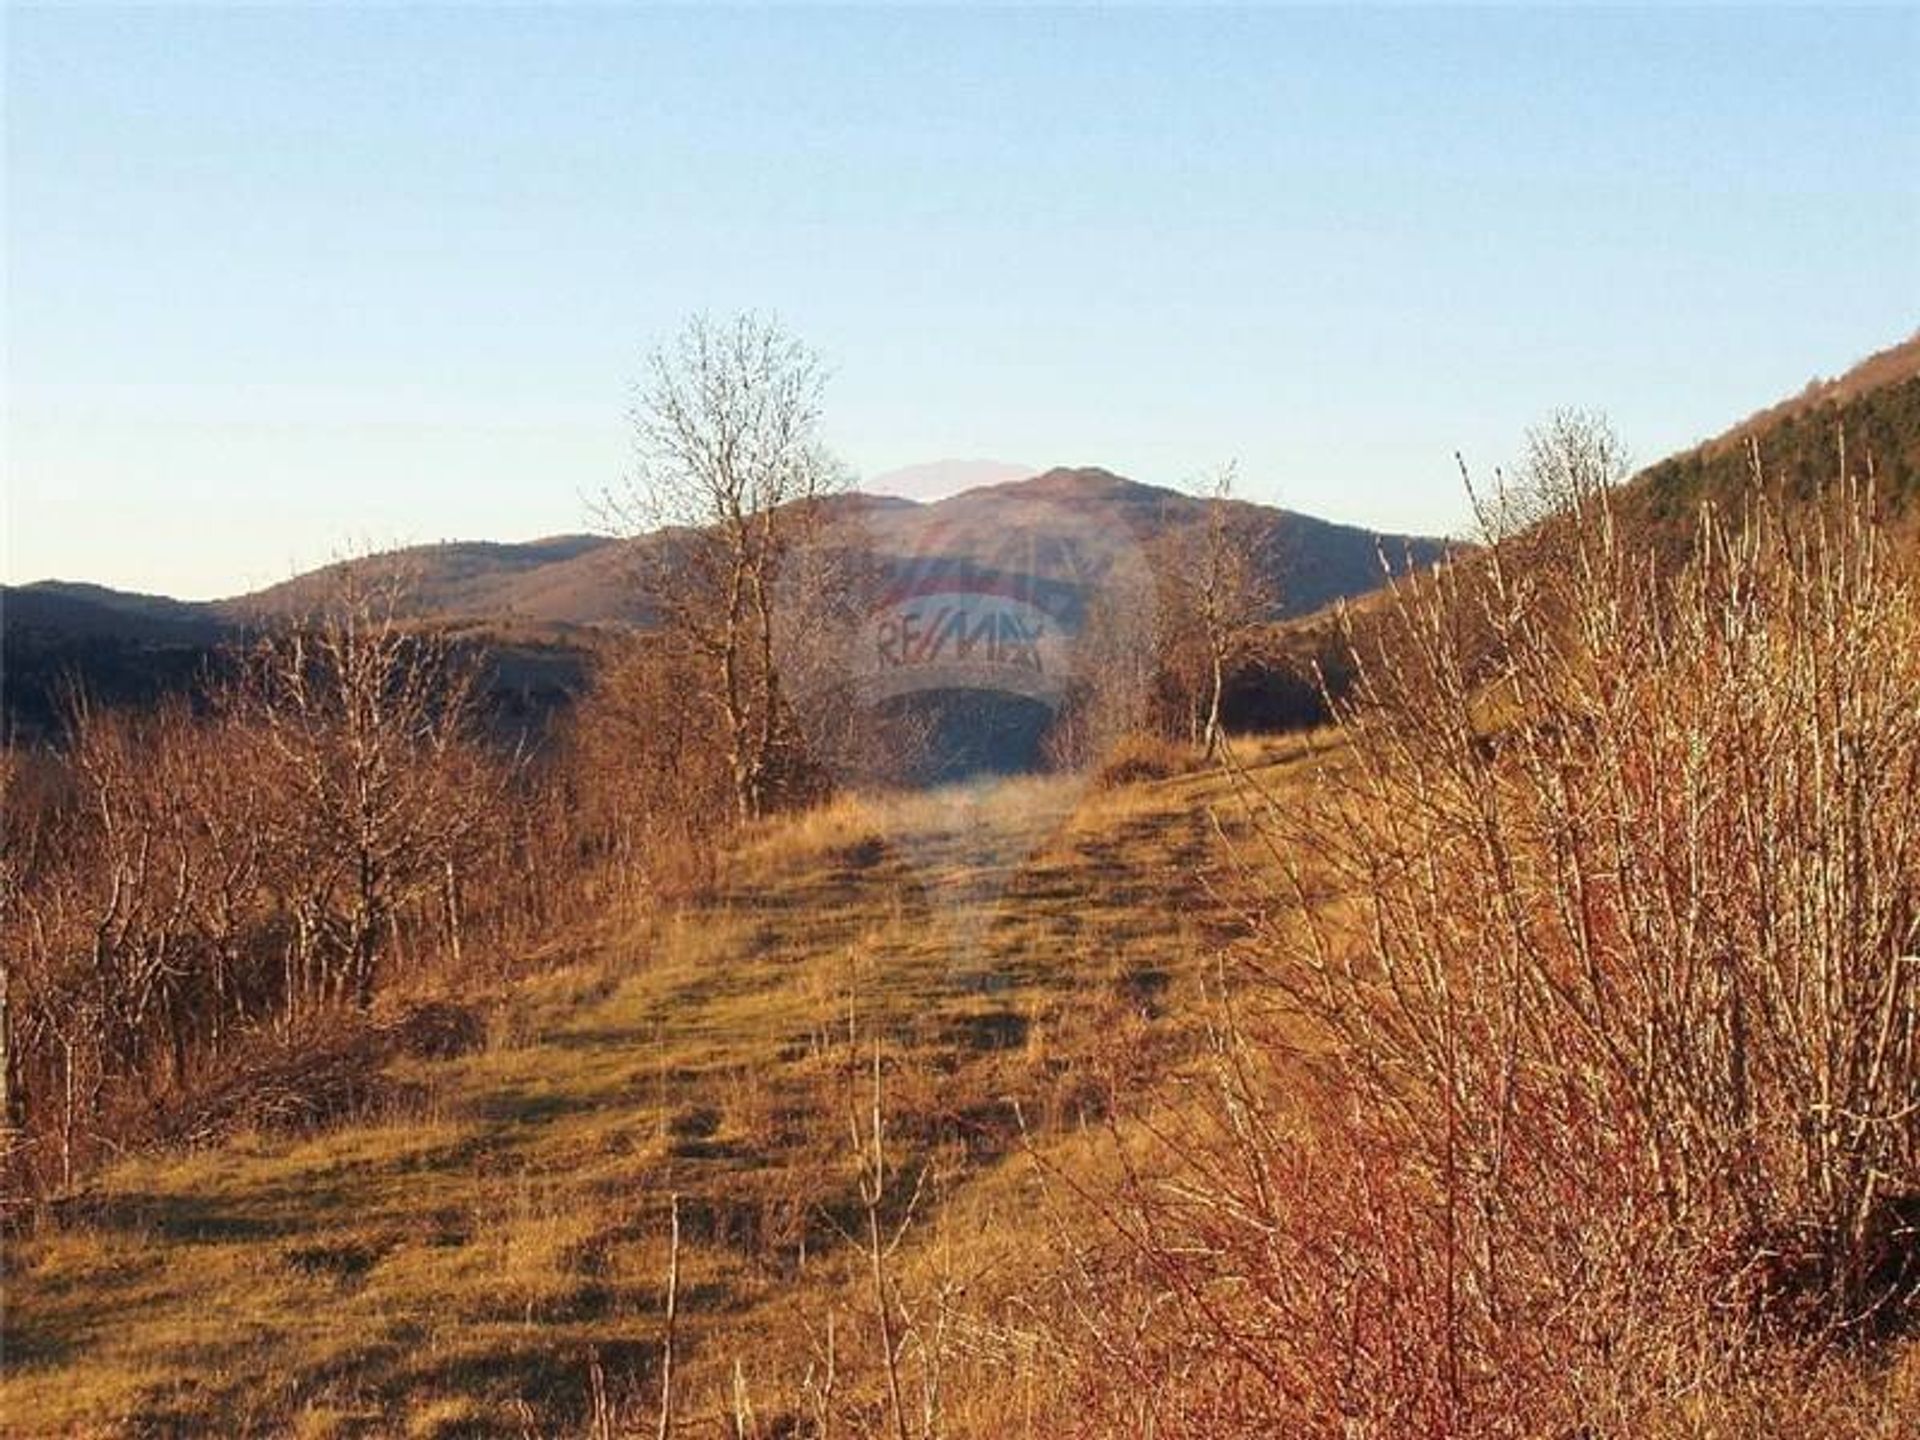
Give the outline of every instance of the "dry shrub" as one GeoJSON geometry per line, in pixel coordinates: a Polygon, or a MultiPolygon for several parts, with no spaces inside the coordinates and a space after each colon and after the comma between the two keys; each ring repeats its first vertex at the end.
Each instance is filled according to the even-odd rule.
{"type": "Polygon", "coordinates": [[[383,1070],[390,1051],[381,1033],[357,1021],[341,1019],[329,1022],[325,1033],[308,1033],[291,1045],[264,1034],[232,1050],[214,1077],[161,1118],[156,1138],[166,1143],[199,1146],[214,1145],[240,1133],[303,1134],[381,1111],[398,1096],[395,1083],[383,1070]]]}
{"type": "Polygon", "coordinates": [[[395,1079],[385,1069],[394,1058],[448,1059],[477,1050],[487,1037],[481,1012],[449,1000],[410,1002],[389,1018],[371,1020],[337,1013],[319,1017],[286,1036],[257,1032],[232,1046],[197,1089],[160,1111],[153,1131],[160,1142],[202,1146],[218,1143],[238,1133],[303,1134],[388,1111],[413,1095],[417,1088],[395,1079]]]}
{"type": "MultiPolygon", "coordinates": [[[[1073,1256],[1047,1306],[1053,1343],[1066,1356],[1072,1434],[1153,1434],[1170,1437],[1494,1434],[1549,1435],[1567,1418],[1553,1373],[1554,1332],[1471,1324],[1464,1307],[1458,1237],[1427,1178],[1359,1115],[1325,1116],[1315,1125],[1282,1120],[1263,1096],[1278,1087],[1250,1050],[1219,1064],[1217,1093],[1145,1126],[1151,1137],[1143,1152],[1116,1139],[1112,1150],[1125,1158],[1123,1179],[1106,1191],[1083,1188],[1072,1200],[1095,1210],[1094,1242],[1077,1241],[1087,1222],[1063,1219],[1056,1233],[1073,1256]]],[[[1048,1183],[1073,1185],[1063,1172],[1048,1183]]]]}
{"type": "Polygon", "coordinates": [[[1196,756],[1191,750],[1159,735],[1135,732],[1124,736],[1112,745],[1103,759],[1097,778],[1100,788],[1115,789],[1129,785],[1165,779],[1186,773],[1194,767],[1196,756]]]}
{"type": "Polygon", "coordinates": [[[471,664],[447,636],[410,625],[399,586],[367,582],[346,565],[315,615],[267,633],[197,694],[144,709],[106,710],[75,694],[59,743],[16,763],[0,813],[0,1190],[20,1199],[71,1185],[85,1169],[155,1129],[155,1113],[175,1103],[189,1132],[230,1101],[231,1066],[255,1061],[259,1032],[326,1034],[329,1011],[370,1011],[377,996],[467,970],[468,957],[506,950],[530,919],[528,898],[543,894],[522,803],[524,767],[483,744],[471,664]]]}
{"type": "Polygon", "coordinates": [[[590,860],[603,864],[617,890],[630,896],[686,892],[711,883],[716,846],[730,833],[734,803],[726,758],[710,717],[708,676],[694,658],[654,640],[641,640],[613,652],[576,708],[568,734],[568,774],[573,825],[590,860]]]}
{"type": "Polygon", "coordinates": [[[487,1024],[482,1014],[474,1008],[445,1000],[427,1000],[410,1004],[396,1017],[381,1027],[386,1042],[400,1054],[419,1059],[452,1059],[479,1049],[487,1042],[487,1024]]]}
{"type": "Polygon", "coordinates": [[[1757,498],[1742,517],[1703,513],[1692,559],[1666,570],[1614,523],[1611,437],[1576,419],[1538,441],[1531,476],[1554,503],[1473,561],[1400,586],[1337,718],[1344,740],[1310,798],[1262,806],[1261,925],[1200,1115],[1157,1130],[1157,1148],[1114,1194],[1092,1198],[1110,1242],[1070,1266],[1062,1313],[1081,1318],[1060,1340],[1090,1405],[1086,1428],[1174,1434],[1636,1434],[1670,1422],[1740,1427],[1718,1400],[1782,1364],[1852,1350],[1909,1326],[1914,1314],[1920,1157],[1920,598],[1878,527],[1870,487],[1844,481],[1818,506],[1786,516],[1757,498]]]}

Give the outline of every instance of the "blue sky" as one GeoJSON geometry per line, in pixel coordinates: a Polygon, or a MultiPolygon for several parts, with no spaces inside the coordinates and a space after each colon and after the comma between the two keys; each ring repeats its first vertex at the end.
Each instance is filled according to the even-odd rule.
{"type": "Polygon", "coordinates": [[[772,309],[829,360],[828,438],[859,475],[944,456],[1100,465],[1166,483],[1237,457],[1248,496],[1386,529],[1447,530],[1463,524],[1453,450],[1488,465],[1516,452],[1524,429],[1560,404],[1606,409],[1639,458],[1658,458],[1920,326],[1920,9],[1872,11],[642,11],[615,9],[11,10],[6,30],[7,579],[61,576],[202,597],[269,583],[351,545],[576,531],[626,460],[623,414],[643,353],[695,310],[772,309]]]}

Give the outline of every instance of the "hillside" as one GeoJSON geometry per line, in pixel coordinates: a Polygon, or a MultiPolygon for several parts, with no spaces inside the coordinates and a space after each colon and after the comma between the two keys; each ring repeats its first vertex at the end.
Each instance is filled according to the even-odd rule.
{"type": "MultiPolygon", "coordinates": [[[[640,623],[645,618],[624,578],[619,544],[606,536],[570,535],[520,543],[464,541],[406,547],[347,564],[399,577],[405,587],[411,610],[421,618],[563,626],[640,623]]],[[[229,618],[261,620],[301,613],[322,600],[336,566],[329,565],[257,591],[210,603],[209,609],[229,618]]]]}
{"type": "Polygon", "coordinates": [[[0,737],[30,739],[48,732],[71,684],[79,681],[96,700],[111,704],[142,704],[188,689],[205,671],[220,645],[236,637],[235,628],[205,608],[160,597],[133,595],[96,586],[48,582],[24,587],[0,587],[0,737]]]}
{"type": "MultiPolygon", "coordinates": [[[[56,731],[76,685],[94,702],[112,706],[145,706],[169,696],[185,695],[230,665],[232,653],[266,617],[158,597],[132,595],[97,586],[51,582],[0,589],[0,732],[9,741],[35,741],[56,731]]],[[[445,623],[456,646],[479,662],[488,724],[509,742],[541,733],[547,718],[579,691],[590,668],[594,637],[589,631],[565,627],[449,620],[445,623]]]]}
{"type": "Polygon", "coordinates": [[[8,587],[0,591],[9,625],[20,629],[73,636],[112,636],[143,643],[201,644],[221,637],[229,627],[225,620],[207,606],[156,595],[127,592],[84,582],[45,581],[26,586],[8,587]]]}
{"type": "MultiPolygon", "coordinates": [[[[1748,445],[1757,445],[1775,496],[1791,511],[1830,487],[1838,470],[1838,446],[1844,430],[1850,470],[1859,475],[1871,455],[1881,500],[1898,533],[1910,534],[1920,518],[1920,401],[1920,336],[1872,355],[1834,379],[1809,385],[1800,395],[1773,405],[1697,447],[1654,463],[1631,476],[1617,491],[1622,514],[1648,527],[1664,560],[1675,564],[1690,551],[1700,505],[1708,499],[1735,515],[1752,481],[1748,445]]],[[[1271,627],[1257,660],[1231,680],[1226,711],[1235,725],[1262,730],[1304,728],[1327,720],[1322,683],[1338,696],[1353,680],[1348,634],[1362,654],[1375,654],[1390,601],[1385,589],[1378,589],[1282,619],[1271,627]]]]}
{"type": "Polygon", "coordinates": [[[1720,449],[1754,434],[1767,431],[1783,421],[1820,410],[1829,411],[1867,393],[1920,375],[1920,329],[1915,334],[1858,362],[1837,376],[1811,380],[1799,393],[1762,410],[1708,443],[1708,448],[1720,449]]]}
{"type": "Polygon", "coordinates": [[[1750,446],[1756,446],[1767,479],[1788,503],[1803,502],[1831,484],[1839,469],[1839,452],[1843,439],[1850,471],[1862,472],[1871,458],[1880,497],[1894,515],[1909,517],[1920,489],[1920,334],[1858,363],[1836,379],[1814,383],[1799,395],[1763,411],[1695,449],[1654,464],[1635,477],[1628,489],[1629,499],[1663,528],[1686,527],[1703,499],[1725,505],[1736,500],[1751,478],[1750,446]]]}
{"type": "MultiPolygon", "coordinates": [[[[863,1226],[859,1144],[877,1104],[885,1146],[886,1283],[915,1327],[900,1367],[942,1435],[1069,1434],[1083,1417],[1048,1345],[1088,1323],[1055,1288],[1115,1221],[1101,1200],[1135,1180],[1129,1156],[1202,1134],[1222,1026],[1246,1022],[1220,1006],[1223,949],[1249,933],[1236,899],[1254,857],[1242,782],[1208,773],[1086,792],[1067,778],[844,802],[750,836],[710,896],[680,913],[586,919],[508,972],[474,972],[456,995],[396,996],[365,1038],[349,1034],[301,1073],[318,1101],[269,1109],[270,1086],[216,1097],[173,1127],[188,1144],[126,1156],[6,1245],[7,1343],[0,1404],[10,1434],[502,1437],[654,1433],[673,1274],[676,1435],[891,1434],[863,1226]]],[[[1764,1378],[1750,1400],[1715,1393],[1703,1419],[1683,1397],[1653,1435],[1741,1434],[1791,1404],[1794,1433],[1891,1438],[1920,1388],[1920,1348],[1905,1344],[1876,1365],[1827,1364],[1813,1381],[1764,1378]]],[[[1305,797],[1317,760],[1310,743],[1249,750],[1246,778],[1279,805],[1305,797]]],[[[1310,1051],[1280,1058],[1310,1096],[1310,1051]]]]}

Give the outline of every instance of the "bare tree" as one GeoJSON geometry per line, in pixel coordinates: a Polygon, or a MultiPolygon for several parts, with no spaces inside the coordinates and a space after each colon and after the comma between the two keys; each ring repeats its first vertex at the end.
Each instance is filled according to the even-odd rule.
{"type": "Polygon", "coordinates": [[[108,1095],[156,1076],[158,1059],[175,1088],[185,1080],[206,956],[194,923],[195,899],[203,884],[202,850],[190,819],[175,802],[175,782],[192,747],[193,721],[181,704],[138,715],[102,711],[75,695],[67,720],[64,752],[46,760],[54,780],[35,796],[9,786],[0,951],[4,951],[9,1127],[45,1120],[56,1095],[61,1182],[67,1185],[108,1095]]]}
{"type": "Polygon", "coordinates": [[[334,591],[315,617],[263,642],[254,656],[249,703],[277,770],[277,782],[291,802],[272,841],[279,883],[290,897],[295,933],[290,952],[290,990],[318,988],[331,997],[369,1006],[381,950],[399,906],[442,885],[474,840],[489,797],[469,742],[475,705],[472,674],[443,637],[402,622],[402,586],[397,579],[370,579],[348,563],[337,570],[334,591]]]}
{"type": "Polygon", "coordinates": [[[796,541],[817,517],[812,503],[838,485],[838,470],[817,439],[823,375],[815,355],[771,320],[745,314],[726,321],[693,318],[673,344],[653,353],[632,416],[639,466],[628,492],[611,507],[623,528],[636,533],[670,527],[669,535],[640,548],[640,579],[653,609],[678,640],[711,665],[739,820],[763,814],[772,802],[777,758],[790,736],[778,655],[781,569],[796,541]]]}
{"type": "Polygon", "coordinates": [[[1175,533],[1161,553],[1161,601],[1157,645],[1163,684],[1183,715],[1189,737],[1211,759],[1217,755],[1223,738],[1222,709],[1227,679],[1243,659],[1260,625],[1270,618],[1277,598],[1275,581],[1262,553],[1263,536],[1248,511],[1232,502],[1235,467],[1221,466],[1205,484],[1205,513],[1199,524],[1175,533]]]}
{"type": "Polygon", "coordinates": [[[371,1004],[376,969],[404,935],[444,931],[445,952],[459,956],[461,875],[487,855],[503,853],[492,834],[512,824],[505,765],[472,737],[472,676],[444,639],[401,623],[397,589],[346,566],[321,613],[260,642],[235,681],[146,710],[110,710],[73,696],[60,744],[37,754],[6,753],[0,831],[0,1142],[9,1185],[47,1180],[33,1157],[45,1143],[63,1187],[98,1148],[145,1132],[199,1083],[233,1036],[270,1017],[286,1023],[312,1002],[371,1004]]]}
{"type": "Polygon", "coordinates": [[[1097,587],[1088,599],[1073,649],[1075,668],[1045,739],[1048,762],[1058,769],[1073,770],[1096,762],[1129,736],[1137,735],[1151,725],[1150,702],[1165,657],[1154,643],[1167,633],[1154,634],[1154,607],[1141,605],[1142,596],[1130,587],[1097,587]]]}

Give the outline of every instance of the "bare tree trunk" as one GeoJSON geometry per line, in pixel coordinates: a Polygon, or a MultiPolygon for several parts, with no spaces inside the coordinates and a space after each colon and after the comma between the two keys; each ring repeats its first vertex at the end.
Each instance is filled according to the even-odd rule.
{"type": "Polygon", "coordinates": [[[765,813],[767,806],[766,784],[776,745],[780,700],[779,674],[774,651],[774,613],[768,571],[773,561],[771,550],[773,542],[768,515],[762,527],[761,549],[752,579],[757,629],[759,676],[759,709],[753,787],[755,813],[765,813]]]}
{"type": "Polygon", "coordinates": [[[722,701],[728,726],[729,766],[735,797],[737,819],[743,824],[757,816],[757,807],[751,750],[751,733],[741,673],[740,610],[743,599],[741,588],[744,562],[736,557],[729,581],[725,627],[721,642],[722,701]]]}
{"type": "Polygon", "coordinates": [[[378,956],[381,896],[377,864],[363,847],[358,858],[358,900],[353,926],[350,985],[354,1004],[362,1011],[368,1010],[372,1004],[374,967],[378,956]]]}
{"type": "Polygon", "coordinates": [[[1204,731],[1203,746],[1205,758],[1211,760],[1217,757],[1221,741],[1221,717],[1225,667],[1225,658],[1220,646],[1214,645],[1211,649],[1210,694],[1209,706],[1204,731]]]}
{"type": "Polygon", "coordinates": [[[61,1151],[62,1193],[69,1192],[72,1187],[74,1164],[74,1137],[77,1118],[76,1105],[73,1041],[62,1037],[63,1067],[63,1105],[61,1131],[61,1151]]]}
{"type": "Polygon", "coordinates": [[[462,941],[458,878],[455,862],[449,857],[444,860],[443,879],[443,904],[449,957],[457,968],[462,960],[462,941]]]}
{"type": "Polygon", "coordinates": [[[22,1095],[18,1079],[18,1061],[14,1044],[10,992],[11,966],[0,961],[0,1144],[20,1129],[23,1111],[22,1095]]]}
{"type": "Polygon", "coordinates": [[[282,960],[282,993],[278,1025],[283,1034],[290,1028],[298,1007],[298,994],[303,961],[300,956],[304,923],[296,917],[294,933],[285,944],[282,960]]]}
{"type": "Polygon", "coordinates": [[[170,1077],[175,1090],[183,1088],[187,1077],[189,1051],[191,1047],[191,1022],[186,998],[177,993],[171,993],[164,999],[161,1008],[162,1018],[166,1026],[170,1077]]]}
{"type": "Polygon", "coordinates": [[[677,1193],[671,1197],[671,1232],[662,1357],[660,1406],[656,1430],[657,1440],[670,1440],[673,1426],[673,1381],[680,1246],[680,1226],[679,1197],[677,1193]]]}

